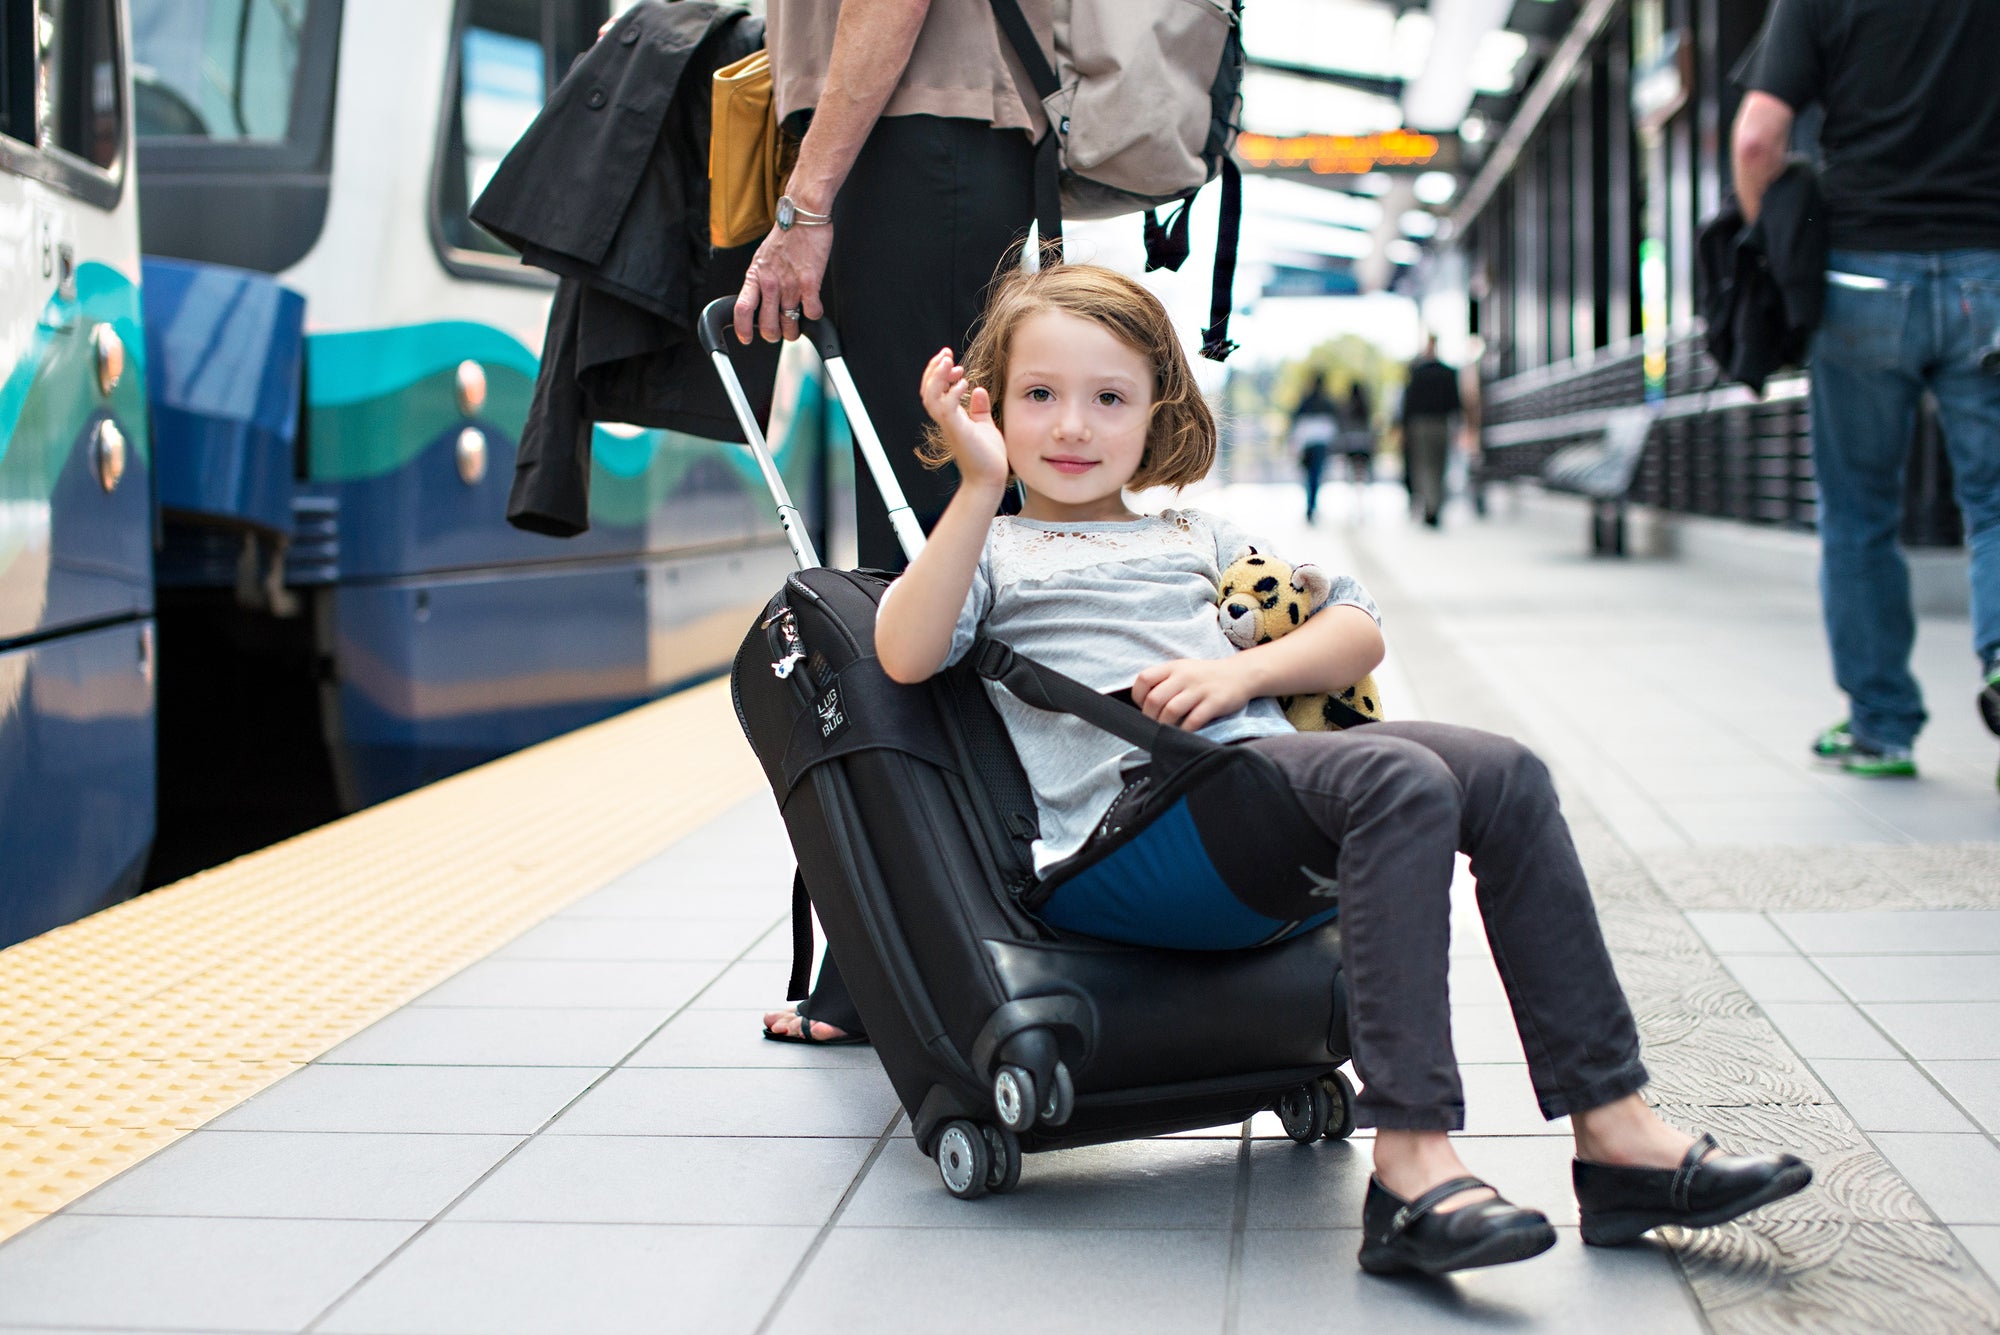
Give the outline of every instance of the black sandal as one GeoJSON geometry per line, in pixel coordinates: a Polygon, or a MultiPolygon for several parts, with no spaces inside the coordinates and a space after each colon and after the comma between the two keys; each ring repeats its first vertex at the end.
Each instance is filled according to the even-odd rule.
{"type": "Polygon", "coordinates": [[[1371,1176],[1364,1206],[1364,1236],[1358,1257],[1361,1268],[1372,1274],[1419,1273],[1430,1275],[1527,1259],[1546,1251],[1556,1243],[1556,1232],[1542,1213],[1514,1205],[1498,1195],[1444,1213],[1435,1207],[1462,1192],[1491,1186],[1471,1176],[1446,1180],[1408,1203],[1390,1192],[1371,1176]]]}
{"type": "Polygon", "coordinates": [[[1630,1243],[1654,1227],[1670,1223],[1691,1229],[1715,1226],[1800,1191],[1813,1180],[1812,1168],[1792,1154],[1728,1155],[1704,1156],[1720,1149],[1712,1135],[1702,1133],[1674,1170],[1607,1165],[1577,1159],[1573,1163],[1573,1181],[1580,1209],[1581,1237],[1589,1245],[1614,1246],[1630,1243]]]}
{"type": "Polygon", "coordinates": [[[825,1022],[812,1020],[802,1005],[793,1012],[801,1019],[800,1031],[796,1034],[779,1032],[767,1026],[763,1029],[763,1037],[768,1041],[816,1046],[866,1045],[870,1041],[865,1033],[843,1031],[838,1037],[820,1039],[812,1036],[812,1024],[825,1022]]]}

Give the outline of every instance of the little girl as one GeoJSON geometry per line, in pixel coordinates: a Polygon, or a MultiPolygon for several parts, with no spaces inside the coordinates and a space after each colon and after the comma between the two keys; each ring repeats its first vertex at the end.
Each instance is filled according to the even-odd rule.
{"type": "MultiPolygon", "coordinates": [[[[1491,951],[1505,982],[1544,1116],[1572,1118],[1577,1151],[1574,1174],[1586,1242],[1621,1244],[1662,1223],[1711,1226],[1803,1188],[1811,1171],[1792,1155],[1731,1156],[1658,1120],[1637,1093],[1646,1080],[1634,1024],[1599,932],[1591,896],[1544,766],[1514,741],[1441,723],[1389,722],[1337,733],[1295,733],[1270,697],[1341,690],[1375,667],[1384,653],[1374,605],[1354,579],[1336,580],[1332,600],[1293,634],[1239,653],[1222,637],[1215,610],[1219,573],[1243,539],[1228,522],[1190,510],[1140,516],[1126,506],[1125,490],[1196,482],[1213,464],[1216,431],[1164,309],[1139,283],[1099,266],[1053,265],[1001,279],[963,366],[945,348],[926,367],[920,393],[935,427],[929,454],[956,463],[961,484],[922,552],[883,597],[876,626],[876,654],[892,679],[918,683],[960,658],[982,630],[1100,691],[1126,690],[1150,718],[1257,748],[1277,764],[1339,854],[1340,914],[1354,1065],[1363,1082],[1356,1122],[1377,1128],[1359,1260],[1366,1270],[1439,1272],[1530,1257],[1555,1242],[1544,1215],[1513,1205],[1467,1173],[1447,1135],[1464,1123],[1447,1003],[1448,914],[1454,852],[1469,853],[1491,951]],[[1023,488],[1020,514],[993,518],[1011,478],[1023,488]]],[[[1033,787],[1041,820],[1037,868],[1077,852],[1118,792],[1128,745],[1069,717],[1032,708],[991,687],[1033,787]]]]}

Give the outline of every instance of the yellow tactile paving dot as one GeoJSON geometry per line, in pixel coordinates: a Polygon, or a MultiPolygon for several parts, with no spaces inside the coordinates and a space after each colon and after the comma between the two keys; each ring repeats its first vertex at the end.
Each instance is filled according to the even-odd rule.
{"type": "Polygon", "coordinates": [[[198,875],[0,952],[0,1239],[25,1227],[322,1053],[572,901],[603,885],[762,788],[762,775],[739,733],[723,682],[714,682],[522,752],[198,875]]]}

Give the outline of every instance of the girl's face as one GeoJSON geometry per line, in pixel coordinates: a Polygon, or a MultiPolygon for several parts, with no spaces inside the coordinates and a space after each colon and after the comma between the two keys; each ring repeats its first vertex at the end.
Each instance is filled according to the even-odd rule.
{"type": "Polygon", "coordinates": [[[1063,311],[1043,311],[1024,319],[1014,333],[1001,411],[1008,463],[1024,487],[1023,517],[1059,521],[1115,520],[1133,517],[1123,500],[1123,489],[1138,470],[1146,445],[1151,418],[1153,368],[1141,354],[1100,325],[1063,311]]]}

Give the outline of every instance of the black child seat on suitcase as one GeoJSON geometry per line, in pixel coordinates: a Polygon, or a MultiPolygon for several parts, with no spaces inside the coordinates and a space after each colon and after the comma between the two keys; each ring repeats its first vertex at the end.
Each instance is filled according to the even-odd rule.
{"type": "MultiPolygon", "coordinates": [[[[1057,932],[1022,905],[1037,885],[1029,850],[1036,831],[1033,794],[974,664],[965,661],[918,685],[894,683],[873,658],[873,622],[889,574],[821,568],[730,368],[729,303],[717,302],[704,315],[702,335],[743,422],[802,568],[787,579],[739,648],[730,677],[738,718],[771,783],[809,894],[869,1035],[923,1148],[953,1194],[967,1199],[1016,1185],[1023,1153],[1227,1124],[1275,1107],[1295,1140],[1345,1137],[1353,1128],[1352,1090],[1337,1069],[1349,1054],[1337,926],[1324,926],[1254,950],[1163,950],[1057,932]]],[[[808,326],[890,512],[909,512],[846,372],[831,325],[808,326]]],[[[903,533],[906,550],[922,544],[913,524],[903,533]]]]}

